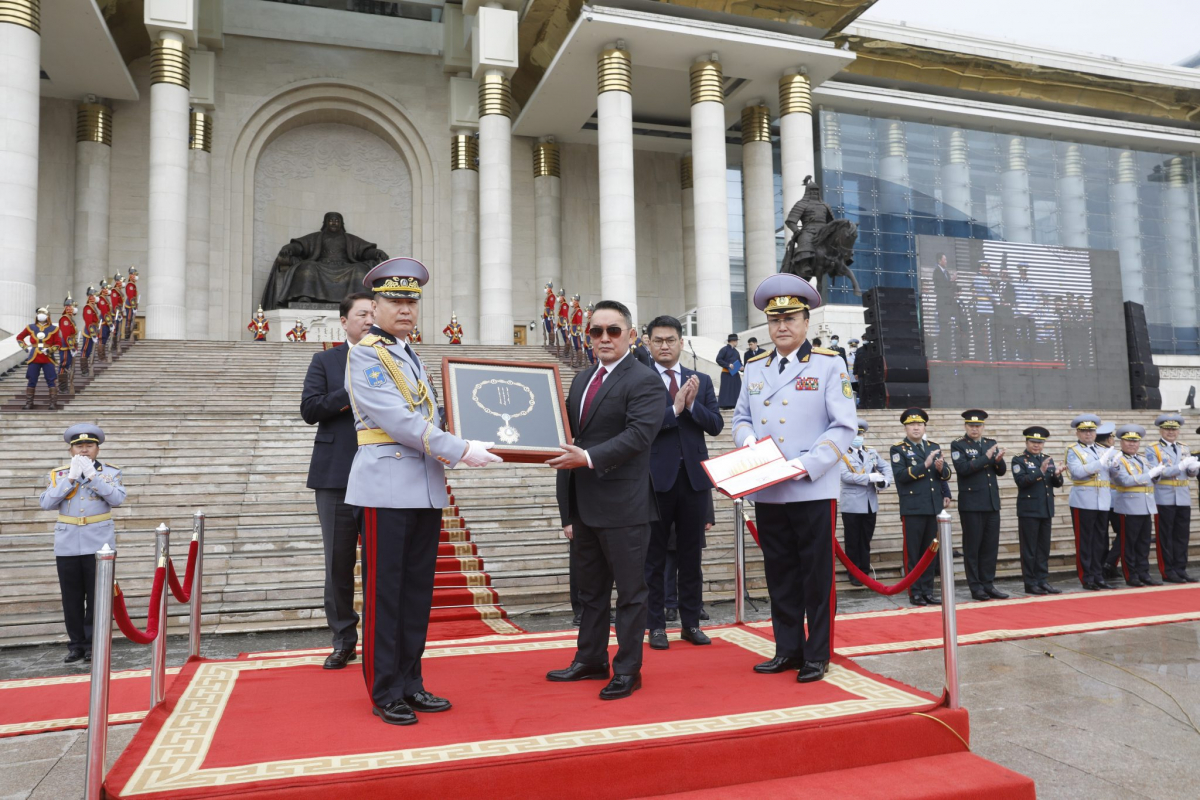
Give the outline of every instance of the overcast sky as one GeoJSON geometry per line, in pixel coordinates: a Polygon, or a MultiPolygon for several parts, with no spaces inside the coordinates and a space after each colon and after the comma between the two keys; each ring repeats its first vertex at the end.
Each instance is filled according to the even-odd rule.
{"type": "Polygon", "coordinates": [[[1064,50],[1108,55],[1127,60],[1167,64],[1176,63],[1200,51],[1200,0],[1016,0],[880,0],[861,17],[866,20],[907,21],[910,25],[1006,39],[1032,45],[1059,47],[1064,50]]]}

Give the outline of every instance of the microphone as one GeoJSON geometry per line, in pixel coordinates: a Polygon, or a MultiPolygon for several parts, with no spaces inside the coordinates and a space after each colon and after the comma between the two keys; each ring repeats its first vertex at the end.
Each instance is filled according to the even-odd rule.
{"type": "Polygon", "coordinates": [[[696,354],[694,350],[694,347],[690,339],[688,341],[688,346],[690,351],[693,356],[693,371],[698,371],[698,363],[696,354]]]}

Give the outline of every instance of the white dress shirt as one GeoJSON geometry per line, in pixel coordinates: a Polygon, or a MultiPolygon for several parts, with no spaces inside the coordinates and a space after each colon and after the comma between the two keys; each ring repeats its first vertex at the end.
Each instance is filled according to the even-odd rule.
{"type": "MultiPolygon", "coordinates": [[[[664,367],[656,361],[655,366],[663,382],[669,393],[671,381],[670,378],[670,373],[674,373],[677,390],[682,389],[683,383],[681,365],[677,362],[673,367],[669,368],[664,367]]],[[[686,407],[690,412],[694,404],[694,400],[686,407]]]]}

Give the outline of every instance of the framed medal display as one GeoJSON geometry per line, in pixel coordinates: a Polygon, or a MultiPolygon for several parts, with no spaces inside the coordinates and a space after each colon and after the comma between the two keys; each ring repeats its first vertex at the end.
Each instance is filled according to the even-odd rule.
{"type": "Polygon", "coordinates": [[[542,463],[560,454],[562,444],[571,442],[558,364],[521,362],[445,357],[441,366],[447,425],[451,432],[463,438],[495,442],[491,451],[507,462],[542,463]]]}

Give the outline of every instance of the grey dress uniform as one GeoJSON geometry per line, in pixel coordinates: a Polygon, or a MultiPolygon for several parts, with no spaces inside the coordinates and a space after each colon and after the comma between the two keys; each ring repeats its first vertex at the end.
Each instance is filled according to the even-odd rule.
{"type": "MultiPolygon", "coordinates": [[[[890,487],[894,480],[889,460],[881,457],[875,449],[867,446],[852,447],[842,456],[840,467],[840,478],[841,482],[839,504],[842,520],[846,554],[850,561],[865,574],[870,573],[870,547],[876,525],[879,492],[890,487]],[[874,472],[882,475],[886,481],[882,484],[874,483],[870,477],[874,472]]],[[[851,583],[858,585],[857,579],[850,576],[851,583]]]]}
{"type": "MultiPolygon", "coordinates": [[[[1069,497],[1076,548],[1077,574],[1084,588],[1092,590],[1109,587],[1104,579],[1104,560],[1108,545],[1107,532],[1111,498],[1108,470],[1102,460],[1108,448],[1077,442],[1066,449],[1065,460],[1071,482],[1069,497]]],[[[1085,414],[1075,418],[1072,423],[1076,430],[1095,430],[1101,422],[1095,415],[1085,414]]]]}
{"type": "Polygon", "coordinates": [[[55,527],[54,550],[70,653],[90,652],[92,634],[92,614],[95,577],[95,553],[105,545],[115,549],[115,529],[110,510],[122,504],[127,495],[121,480],[121,469],[98,461],[93,464],[97,472],[91,479],[69,480],[70,464],[57,468],[49,473],[48,486],[39,497],[41,509],[59,512],[55,527]]]}
{"type": "Polygon", "coordinates": [[[1148,563],[1152,517],[1157,511],[1150,465],[1142,454],[1128,455],[1122,453],[1115,460],[1110,470],[1111,481],[1113,485],[1113,511],[1117,516],[1119,534],[1122,542],[1122,564],[1126,583],[1132,586],[1155,585],[1160,582],[1150,577],[1148,563]]]}
{"type": "Polygon", "coordinates": [[[1164,471],[1154,485],[1154,497],[1157,508],[1155,527],[1159,570],[1165,581],[1175,583],[1192,582],[1186,571],[1190,538],[1191,501],[1189,476],[1196,475],[1195,467],[1181,466],[1181,462],[1192,456],[1188,445],[1178,442],[1172,443],[1161,439],[1146,449],[1145,456],[1150,466],[1164,465],[1164,471]]]}

